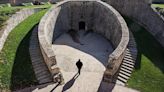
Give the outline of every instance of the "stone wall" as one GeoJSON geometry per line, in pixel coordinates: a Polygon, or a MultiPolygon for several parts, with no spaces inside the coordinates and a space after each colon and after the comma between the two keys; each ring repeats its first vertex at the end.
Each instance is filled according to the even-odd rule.
{"type": "Polygon", "coordinates": [[[41,9],[22,9],[24,10],[20,10],[19,12],[15,12],[17,13],[13,15],[6,21],[7,23],[7,25],[2,29],[0,30],[3,32],[0,38],[0,51],[1,51],[8,36],[11,31],[20,23],[29,16],[39,11],[41,9]]]}
{"type": "MultiPolygon", "coordinates": [[[[33,0],[15,0],[15,3],[14,0],[0,0],[0,4],[9,3],[13,4],[14,5],[19,5],[23,3],[29,3],[35,1],[33,0]]],[[[49,2],[47,1],[56,2],[60,0],[40,0],[38,1],[45,2],[49,2]]]]}
{"type": "Polygon", "coordinates": [[[164,0],[152,0],[153,3],[164,3],[164,0]]]}
{"type": "Polygon", "coordinates": [[[147,31],[148,31],[157,39],[160,44],[164,47],[164,22],[160,16],[146,3],[145,2],[141,2],[141,0],[102,0],[105,1],[111,5],[122,14],[122,15],[127,16],[131,18],[135,21],[137,22],[147,29],[147,31]]]}
{"type": "Polygon", "coordinates": [[[113,53],[109,55],[109,58],[106,72],[105,77],[107,77],[111,79],[112,77],[117,71],[121,63],[125,53],[125,50],[127,46],[129,39],[129,34],[127,26],[124,20],[121,16],[117,11],[107,4],[98,0],[89,0],[85,1],[71,0],[66,0],[64,1],[59,3],[51,8],[47,13],[42,19],[39,25],[39,40],[43,55],[45,59],[46,64],[48,65],[49,69],[53,76],[56,72],[60,72],[56,70],[58,69],[52,70],[52,66],[56,65],[55,55],[52,49],[52,40],[54,40],[63,33],[68,31],[70,29],[79,30],[79,22],[83,20],[86,24],[86,30],[88,29],[92,29],[96,32],[99,33],[104,36],[109,40],[112,42],[114,49],[113,53]],[[54,59],[52,61],[51,57],[52,58],[54,59]],[[87,2],[90,1],[92,2],[87,2]]]}
{"type": "Polygon", "coordinates": [[[58,67],[56,67],[56,60],[55,55],[52,49],[52,45],[53,31],[55,26],[54,26],[56,22],[56,20],[60,11],[60,7],[56,8],[57,5],[53,5],[55,6],[53,7],[44,15],[39,24],[38,30],[38,34],[40,46],[42,54],[44,58],[44,60],[51,74],[54,81],[54,82],[58,82],[55,79],[55,75],[56,75],[60,72],[58,67]]]}

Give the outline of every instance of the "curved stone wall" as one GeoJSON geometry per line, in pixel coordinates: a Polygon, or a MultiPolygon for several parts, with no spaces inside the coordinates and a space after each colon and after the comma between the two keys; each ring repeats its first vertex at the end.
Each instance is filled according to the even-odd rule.
{"type": "Polygon", "coordinates": [[[5,27],[2,29],[0,30],[3,32],[1,36],[0,37],[0,51],[1,51],[6,40],[10,32],[20,23],[29,16],[39,11],[41,9],[36,9],[38,8],[34,9],[25,9],[18,11],[20,12],[15,12],[17,13],[13,15],[7,20],[7,24],[6,27],[5,27]]]}
{"type": "Polygon", "coordinates": [[[110,4],[117,10],[122,14],[125,16],[127,16],[131,18],[135,21],[142,25],[143,27],[147,29],[147,31],[151,33],[158,41],[164,48],[164,22],[162,18],[152,9],[150,5],[149,5],[145,2],[141,0],[102,0],[105,1],[110,4]]]}
{"type": "Polygon", "coordinates": [[[83,1],[73,0],[68,0],[61,2],[51,8],[47,13],[42,19],[39,25],[39,34],[38,32],[39,38],[40,46],[42,50],[42,53],[44,57],[46,63],[52,75],[59,72],[57,67],[52,69],[53,66],[56,65],[55,54],[53,53],[52,46],[52,42],[63,33],[68,31],[70,29],[79,30],[79,22],[82,21],[86,23],[86,25],[85,29],[88,30],[92,29],[95,32],[99,33],[105,37],[112,42],[112,44],[115,50],[109,56],[109,58],[106,72],[105,73],[105,77],[112,79],[113,76],[117,71],[121,63],[125,53],[125,50],[127,46],[129,39],[129,34],[127,26],[125,22],[121,16],[117,11],[107,4],[98,0],[87,0],[83,1]]]}

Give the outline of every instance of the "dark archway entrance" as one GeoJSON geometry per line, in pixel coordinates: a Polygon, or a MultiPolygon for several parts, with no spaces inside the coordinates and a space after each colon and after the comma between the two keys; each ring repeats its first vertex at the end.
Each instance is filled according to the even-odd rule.
{"type": "Polygon", "coordinates": [[[84,21],[80,21],[79,24],[79,30],[85,30],[85,22],[84,21]]]}

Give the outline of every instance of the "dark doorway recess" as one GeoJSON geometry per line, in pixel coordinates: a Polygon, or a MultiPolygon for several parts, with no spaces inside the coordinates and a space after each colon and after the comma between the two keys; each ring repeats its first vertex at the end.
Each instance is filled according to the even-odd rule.
{"type": "Polygon", "coordinates": [[[79,24],[79,30],[85,30],[85,22],[84,21],[80,21],[79,24]]]}

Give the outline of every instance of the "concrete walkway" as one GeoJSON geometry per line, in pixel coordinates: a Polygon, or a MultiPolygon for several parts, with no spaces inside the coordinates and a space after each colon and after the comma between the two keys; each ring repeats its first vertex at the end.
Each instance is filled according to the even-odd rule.
{"type": "Polygon", "coordinates": [[[136,92],[138,91],[128,88],[115,84],[111,84],[103,82],[102,83],[103,74],[105,70],[105,66],[107,65],[108,61],[108,57],[111,52],[112,54],[113,49],[109,41],[108,41],[100,35],[90,32],[92,33],[85,34],[85,32],[79,31],[79,37],[77,37],[80,42],[81,43],[78,43],[74,42],[70,35],[67,33],[65,33],[55,40],[53,47],[54,52],[56,56],[57,64],[58,67],[60,67],[62,73],[64,78],[65,83],[63,85],[53,84],[49,84],[43,87],[34,87],[27,89],[22,90],[16,92],[31,92],[29,91],[38,92],[136,92]],[[80,75],[77,74],[78,70],[76,66],[76,62],[80,59],[83,64],[82,70],[80,75]]]}
{"type": "MultiPolygon", "coordinates": [[[[57,86],[57,84],[45,84],[32,87],[26,88],[21,90],[15,91],[13,92],[62,92],[62,89],[63,91],[63,92],[139,92],[139,91],[129,88],[119,85],[114,84],[110,84],[102,82],[100,87],[98,91],[92,90],[94,91],[89,90],[85,90],[85,89],[82,91],[76,90],[72,90],[68,89],[68,90],[63,90],[63,87],[64,86],[57,86]]],[[[65,89],[67,89],[67,88],[66,86],[65,89]]],[[[91,84],[94,85],[94,83],[91,84]]],[[[79,87],[75,88],[76,89],[79,87]]],[[[89,86],[88,88],[90,88],[89,86]]]]}
{"type": "MultiPolygon", "coordinates": [[[[64,91],[69,92],[97,92],[101,83],[103,76],[103,74],[105,70],[105,66],[107,65],[108,61],[108,57],[113,50],[109,41],[108,41],[103,37],[102,36],[92,32],[85,35],[85,32],[83,31],[79,31],[77,35],[79,39],[77,39],[81,42],[79,43],[74,42],[70,35],[67,33],[62,34],[59,38],[55,40],[53,47],[54,52],[56,56],[57,66],[60,67],[62,73],[65,81],[65,84],[61,86],[59,86],[53,91],[56,92],[60,92],[64,91]],[[81,71],[81,74],[76,78],[73,77],[77,74],[78,70],[76,66],[76,62],[80,59],[83,64],[81,71]]],[[[48,88],[51,89],[53,88],[48,88]]]]}

